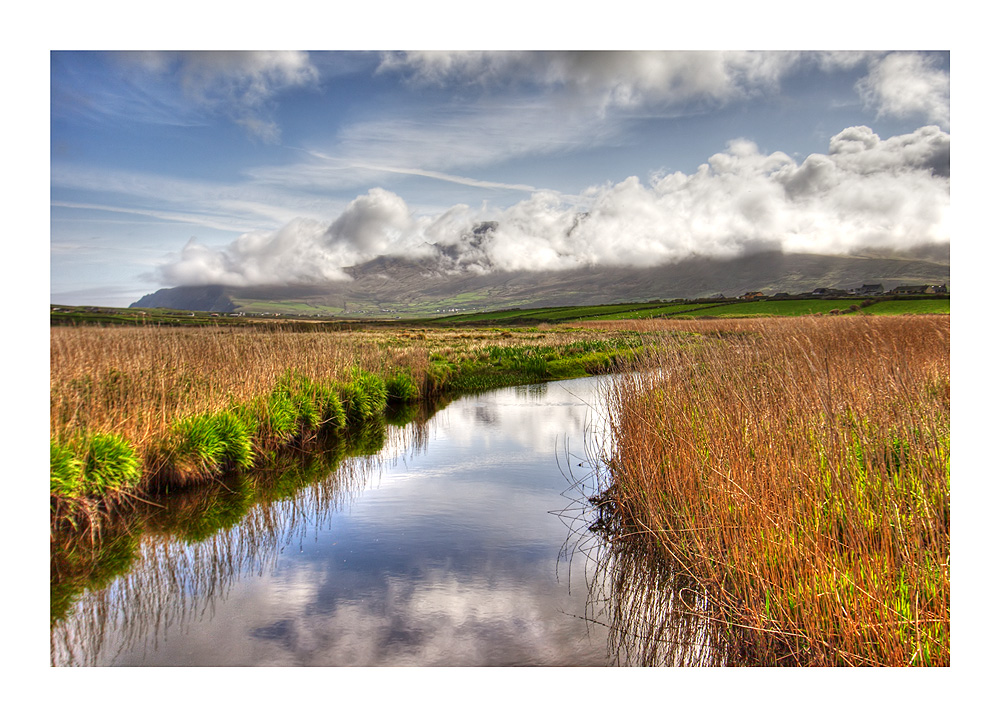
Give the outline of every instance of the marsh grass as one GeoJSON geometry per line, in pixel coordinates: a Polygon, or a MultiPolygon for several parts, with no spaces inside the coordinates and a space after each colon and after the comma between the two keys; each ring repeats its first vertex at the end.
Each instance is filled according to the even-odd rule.
{"type": "Polygon", "coordinates": [[[158,453],[152,460],[154,464],[152,471],[158,475],[159,480],[176,485],[205,481],[227,469],[247,469],[253,465],[257,449],[254,439],[258,424],[257,418],[248,410],[232,409],[220,412],[200,414],[178,420],[171,428],[158,453]]]}
{"type": "Polygon", "coordinates": [[[402,403],[407,404],[417,402],[420,398],[421,390],[417,383],[410,374],[402,372],[396,372],[386,380],[387,400],[396,403],[402,403]]]}
{"type": "Polygon", "coordinates": [[[131,445],[118,434],[96,433],[84,438],[80,437],[68,444],[50,443],[50,489],[64,493],[70,497],[102,497],[111,493],[128,490],[137,484],[141,474],[139,459],[131,445]]]}
{"type": "MultiPolygon", "coordinates": [[[[335,331],[284,325],[254,327],[55,327],[51,328],[50,415],[50,486],[54,518],[81,510],[96,518],[105,499],[203,483],[229,472],[248,470],[289,447],[302,447],[322,432],[364,432],[362,443],[375,446],[377,432],[360,430],[368,423],[383,421],[390,406],[415,404],[440,396],[608,370],[625,345],[636,345],[635,334],[609,340],[614,331],[587,332],[578,328],[517,331],[368,328],[335,331]],[[87,458],[87,445],[96,440],[98,452],[112,449],[106,436],[115,436],[123,473],[114,479],[104,464],[87,458]]],[[[409,413],[393,408],[391,420],[398,421],[409,413]]]]}
{"type": "Polygon", "coordinates": [[[351,374],[351,380],[341,386],[341,390],[346,408],[346,414],[348,425],[359,425],[375,419],[383,414],[387,404],[388,394],[386,384],[382,377],[370,372],[355,368],[351,374]]]}
{"type": "Polygon", "coordinates": [[[862,665],[949,665],[950,551],[949,322],[946,317],[858,317],[840,318],[698,322],[699,336],[664,333],[660,344],[647,354],[644,371],[617,376],[608,396],[615,447],[603,459],[610,478],[602,496],[615,515],[617,534],[641,537],[704,595],[701,618],[728,626],[732,643],[724,649],[751,664],[862,665]]]}

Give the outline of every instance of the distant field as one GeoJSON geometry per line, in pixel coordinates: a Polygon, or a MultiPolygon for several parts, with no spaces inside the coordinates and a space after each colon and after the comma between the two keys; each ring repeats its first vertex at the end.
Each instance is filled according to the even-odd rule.
{"type": "MultiPolygon", "coordinates": [[[[782,300],[672,303],[650,302],[588,306],[511,309],[474,313],[454,313],[439,317],[420,319],[402,319],[403,323],[418,323],[431,326],[484,325],[500,326],[522,324],[557,323],[571,321],[608,321],[668,317],[684,318],[723,317],[728,318],[773,316],[786,317],[847,311],[852,306],[860,306],[856,312],[871,315],[950,314],[950,298],[887,298],[862,308],[863,299],[855,297],[840,299],[796,299],[782,300]]],[[[191,325],[244,324],[256,314],[271,321],[315,317],[317,313],[327,312],[324,318],[331,322],[376,320],[379,324],[398,317],[390,312],[371,312],[363,316],[348,314],[341,309],[277,302],[256,302],[244,316],[200,311],[191,312],[175,310],[52,306],[51,325],[94,324],[148,324],[191,325]]]]}
{"type": "MultiPolygon", "coordinates": [[[[520,309],[470,314],[459,314],[432,320],[442,324],[544,322],[602,320],[629,320],[671,316],[697,318],[704,317],[727,317],[801,316],[813,314],[828,314],[833,310],[843,312],[863,303],[862,299],[855,297],[842,299],[801,299],[736,302],[675,303],[665,304],[657,302],[579,307],[560,307],[536,309],[520,309]]],[[[928,298],[924,299],[884,299],[870,306],[857,309],[859,313],[875,315],[931,314],[950,314],[950,301],[946,298],[928,298]]]]}
{"type": "Polygon", "coordinates": [[[850,299],[814,299],[771,301],[753,301],[705,308],[689,313],[696,317],[713,316],[737,317],[742,316],[800,316],[818,313],[828,313],[832,310],[843,311],[853,305],[858,306],[861,302],[858,298],[850,299]]]}
{"type": "Polygon", "coordinates": [[[950,299],[918,299],[914,300],[881,302],[865,308],[861,309],[861,313],[881,315],[926,314],[950,314],[950,299]]]}
{"type": "MultiPolygon", "coordinates": [[[[861,302],[858,298],[842,299],[814,299],[740,302],[721,305],[707,305],[701,308],[690,305],[652,308],[600,316],[601,320],[630,319],[667,316],[673,314],[694,318],[711,316],[732,318],[740,317],[787,316],[800,316],[819,313],[828,314],[833,310],[843,312],[853,306],[860,306],[861,302]]],[[[859,308],[857,312],[872,315],[939,314],[950,314],[950,299],[882,300],[870,306],[859,308]]]]}
{"type": "Polygon", "coordinates": [[[449,324],[468,323],[495,323],[528,321],[537,322],[554,322],[571,320],[633,318],[649,315],[656,315],[679,310],[690,309],[692,305],[666,304],[655,302],[590,306],[537,308],[531,309],[515,309],[469,314],[458,314],[432,319],[433,323],[449,324]]]}
{"type": "Polygon", "coordinates": [[[645,305],[638,308],[615,312],[611,314],[594,317],[603,320],[622,320],[661,317],[680,314],[687,315],[692,315],[697,312],[707,310],[717,306],[717,302],[702,304],[681,304],[659,305],[652,307],[645,305]]]}

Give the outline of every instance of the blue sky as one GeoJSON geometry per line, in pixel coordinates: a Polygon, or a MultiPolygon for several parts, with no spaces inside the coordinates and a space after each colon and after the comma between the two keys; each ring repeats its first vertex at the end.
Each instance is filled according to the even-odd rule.
{"type": "Polygon", "coordinates": [[[430,256],[434,244],[455,249],[456,269],[484,271],[612,264],[657,265],[697,254],[729,256],[763,247],[822,253],[890,252],[921,245],[950,246],[950,57],[948,52],[638,52],[366,52],[150,52],[54,51],[50,57],[51,302],[123,306],[163,286],[205,283],[251,284],[343,279],[341,268],[379,255],[430,256]],[[484,219],[500,221],[499,229],[485,241],[471,242],[468,230],[484,219]]]}

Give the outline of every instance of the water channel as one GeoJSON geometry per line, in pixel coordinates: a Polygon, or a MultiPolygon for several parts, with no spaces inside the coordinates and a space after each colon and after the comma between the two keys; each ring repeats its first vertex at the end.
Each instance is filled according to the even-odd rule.
{"type": "MultiPolygon", "coordinates": [[[[575,549],[572,514],[588,487],[572,485],[588,472],[585,458],[602,438],[601,377],[502,389],[456,400],[426,420],[388,429],[376,454],[347,458],[279,499],[255,500],[232,525],[207,519],[204,497],[181,535],[149,519],[138,537],[125,539],[128,566],[99,586],[82,589],[51,631],[53,665],[164,666],[401,666],[606,665],[620,663],[594,595],[601,592],[597,572],[575,549]]],[[[232,489],[220,487],[216,513],[225,514],[232,489]]]]}

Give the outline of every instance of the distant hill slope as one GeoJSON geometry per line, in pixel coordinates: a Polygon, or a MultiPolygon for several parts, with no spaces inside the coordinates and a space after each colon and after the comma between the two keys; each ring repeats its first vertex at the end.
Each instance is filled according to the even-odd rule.
{"type": "Polygon", "coordinates": [[[171,289],[161,289],[156,292],[144,296],[139,300],[131,304],[129,308],[162,308],[195,311],[226,312],[236,311],[236,306],[228,297],[228,292],[232,292],[232,287],[213,285],[209,286],[178,287],[171,289]]]}
{"type": "Polygon", "coordinates": [[[240,287],[204,286],[162,289],[132,304],[133,308],[163,308],[226,312],[241,311],[333,315],[424,315],[444,311],[601,304],[655,299],[694,298],[715,295],[738,296],[748,291],[803,293],[819,287],[851,288],[880,283],[887,289],[900,285],[951,283],[948,262],[894,258],[845,257],[767,252],[728,260],[692,259],[666,266],[645,268],[594,268],[557,272],[450,272],[441,270],[436,262],[383,257],[345,270],[353,280],[316,285],[240,287]]]}

